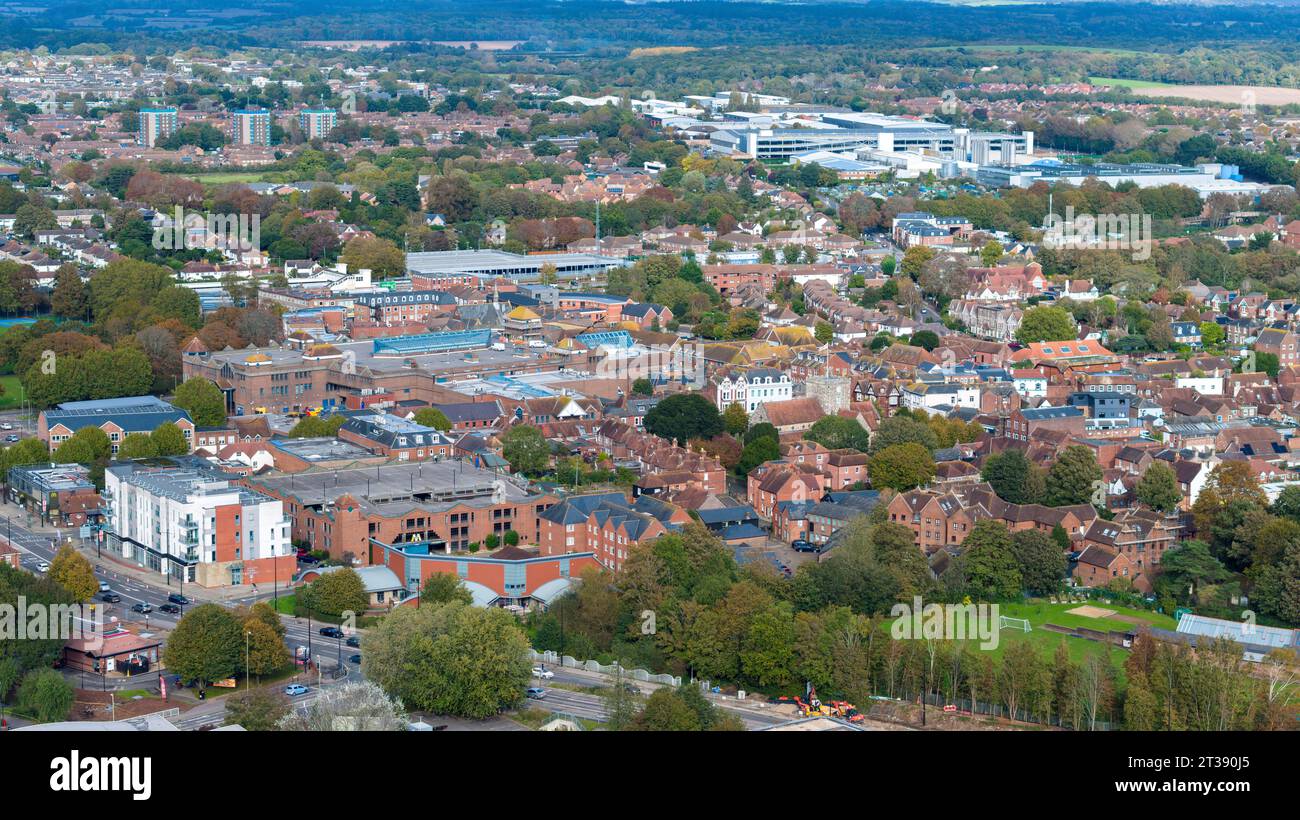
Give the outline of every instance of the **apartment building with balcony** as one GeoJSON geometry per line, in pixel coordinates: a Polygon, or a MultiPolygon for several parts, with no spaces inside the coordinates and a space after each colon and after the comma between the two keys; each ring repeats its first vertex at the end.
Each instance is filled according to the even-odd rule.
{"type": "Polygon", "coordinates": [[[102,547],[117,559],[157,573],[182,589],[185,582],[211,587],[251,584],[289,584],[297,567],[291,540],[291,525],[280,500],[227,481],[201,467],[151,467],[137,462],[111,465],[105,472],[105,525],[102,547]]]}

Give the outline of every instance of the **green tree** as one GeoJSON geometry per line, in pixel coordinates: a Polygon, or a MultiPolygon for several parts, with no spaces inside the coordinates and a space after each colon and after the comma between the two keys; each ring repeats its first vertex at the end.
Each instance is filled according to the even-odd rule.
{"type": "Polygon", "coordinates": [[[1063,308],[1052,306],[1035,306],[1025,311],[1019,328],[1016,333],[1017,340],[1026,344],[1037,342],[1076,340],[1078,333],[1077,326],[1069,312],[1063,308]]]}
{"type": "Polygon", "coordinates": [[[939,345],[940,341],[939,337],[934,331],[925,330],[913,334],[909,341],[909,346],[920,347],[928,351],[932,351],[939,345]]]}
{"type": "Polygon", "coordinates": [[[322,573],[320,577],[302,589],[300,595],[304,604],[316,612],[339,617],[349,612],[362,614],[367,609],[369,601],[362,579],[357,572],[349,567],[340,567],[322,573]]]}
{"type": "Polygon", "coordinates": [[[977,600],[990,601],[1005,601],[1018,599],[1022,588],[1022,577],[1012,547],[1011,536],[1005,525],[993,519],[984,519],[977,522],[963,542],[963,552],[958,561],[965,576],[969,594],[977,600]]]}
{"type": "Polygon", "coordinates": [[[247,660],[245,671],[255,676],[272,675],[286,668],[291,663],[291,656],[281,633],[261,619],[253,616],[245,620],[243,625],[246,641],[246,653],[241,658],[241,667],[245,667],[242,661],[247,660]]]}
{"type": "Polygon", "coordinates": [[[1180,600],[1195,599],[1197,589],[1203,585],[1219,583],[1227,579],[1229,574],[1220,561],[1213,556],[1206,541],[1188,540],[1169,550],[1162,556],[1159,582],[1162,589],[1172,590],[1180,600]]]}
{"type": "Polygon", "coordinates": [[[744,443],[748,444],[760,438],[769,438],[775,443],[779,444],[780,437],[778,432],[774,425],[767,422],[764,422],[751,426],[744,436],[744,443]]]}
{"type": "Polygon", "coordinates": [[[51,310],[57,316],[64,319],[89,320],[89,302],[81,276],[75,265],[68,264],[60,267],[55,276],[55,283],[51,296],[51,310]]]}
{"type": "Polygon", "coordinates": [[[1003,256],[1004,251],[1000,243],[995,240],[989,239],[980,250],[981,263],[986,267],[994,267],[1003,256]]]}
{"type": "Polygon", "coordinates": [[[445,433],[452,429],[452,425],[450,421],[442,411],[433,407],[425,407],[416,411],[414,415],[414,421],[418,424],[428,427],[433,428],[445,433]]]}
{"type": "Polygon", "coordinates": [[[1011,536],[1011,550],[1020,572],[1023,588],[1033,594],[1042,595],[1053,593],[1059,589],[1067,569],[1065,555],[1058,544],[1046,533],[1036,530],[1021,530],[1011,536]]]}
{"type": "Polygon", "coordinates": [[[263,687],[248,690],[230,695],[225,700],[227,725],[234,725],[242,727],[248,731],[271,731],[276,729],[278,724],[292,709],[290,702],[278,689],[271,687],[263,687]]]}
{"type": "Polygon", "coordinates": [[[89,464],[108,457],[111,451],[111,445],[107,434],[98,427],[88,426],[80,429],[59,445],[53,454],[53,461],[59,463],[74,463],[89,464]]]}
{"type": "Polygon", "coordinates": [[[699,393],[682,393],[665,398],[649,411],[644,418],[644,427],[650,433],[674,441],[683,446],[692,438],[711,438],[725,431],[721,415],[712,402],[699,393]]]}
{"type": "Polygon", "coordinates": [[[232,677],[242,668],[244,644],[242,625],[231,612],[215,604],[201,604],[190,609],[181,619],[164,645],[163,660],[169,671],[178,675],[185,681],[197,681],[202,688],[211,682],[232,677]]]}
{"type": "Polygon", "coordinates": [[[664,687],[655,690],[648,698],[641,712],[636,718],[632,728],[637,731],[668,732],[691,732],[704,730],[699,716],[675,690],[664,687]]]}
{"type": "Polygon", "coordinates": [[[1081,445],[1074,445],[1066,448],[1053,464],[1045,480],[1045,503],[1050,506],[1063,506],[1091,503],[1098,483],[1103,479],[1103,473],[1091,448],[1081,445]]]}
{"type": "Polygon", "coordinates": [[[756,467],[766,462],[780,458],[780,452],[779,447],[775,441],[767,437],[761,437],[745,445],[736,467],[737,474],[746,475],[756,467]]]}
{"type": "Polygon", "coordinates": [[[746,432],[749,426],[749,416],[741,404],[733,402],[727,408],[722,417],[726,432],[734,436],[741,436],[746,432]]]}
{"type": "Polygon", "coordinates": [[[454,602],[438,606],[402,607],[389,614],[367,638],[363,667],[364,675],[409,707],[468,718],[485,718],[520,702],[531,676],[528,643],[516,617],[499,608],[480,608],[454,602]]]}
{"type": "Polygon", "coordinates": [[[1174,512],[1183,498],[1174,470],[1164,462],[1156,461],[1150,466],[1139,480],[1135,488],[1135,494],[1138,501],[1154,509],[1165,512],[1174,512]]]}
{"type": "Polygon", "coordinates": [[[172,402],[175,406],[188,412],[191,419],[197,427],[219,427],[226,423],[226,404],[225,395],[217,385],[208,379],[198,376],[189,378],[177,388],[172,402]]]}
{"type": "Polygon", "coordinates": [[[438,572],[431,575],[426,579],[421,587],[420,598],[421,605],[438,605],[454,601],[459,601],[465,604],[472,604],[472,596],[459,577],[450,573],[438,572]]]}
{"type": "Polygon", "coordinates": [[[1202,344],[1207,350],[1217,349],[1225,342],[1226,336],[1223,326],[1214,321],[1200,322],[1200,328],[1202,344]]]}
{"type": "Polygon", "coordinates": [[[818,321],[815,326],[815,331],[814,335],[817,341],[822,344],[829,344],[834,338],[834,328],[829,322],[823,321],[818,321]]]}
{"type": "Polygon", "coordinates": [[[122,460],[155,458],[159,455],[158,448],[152,437],[148,434],[138,432],[129,434],[122,440],[118,447],[117,457],[122,460]]]}
{"type": "Polygon", "coordinates": [[[160,456],[183,455],[190,452],[189,442],[178,426],[172,422],[164,422],[153,431],[150,438],[160,456]]]}
{"type": "Polygon", "coordinates": [[[816,442],[829,449],[840,449],[849,448],[864,452],[868,451],[871,441],[870,433],[858,422],[848,418],[834,415],[827,415],[815,422],[804,434],[804,439],[816,442]]]}
{"type": "Polygon", "coordinates": [[[989,456],[986,460],[980,477],[990,484],[995,493],[1004,500],[1015,504],[1037,503],[1042,496],[1044,489],[1044,477],[1041,471],[1025,456],[1024,451],[1012,448],[989,456]]]}
{"type": "Polygon", "coordinates": [[[908,443],[918,443],[931,452],[938,448],[938,438],[932,427],[927,423],[900,412],[884,420],[871,438],[870,451],[874,453],[891,446],[908,443]]]}
{"type": "Polygon", "coordinates": [[[510,464],[512,472],[536,475],[545,471],[550,461],[551,449],[549,443],[537,428],[526,425],[515,425],[502,438],[502,455],[510,464]]]}
{"type": "Polygon", "coordinates": [[[51,563],[47,576],[71,595],[73,599],[82,602],[89,601],[98,589],[98,582],[94,575],[93,567],[87,559],[67,543],[60,547],[51,563]]]}
{"type": "Polygon", "coordinates": [[[930,451],[923,446],[914,442],[910,442],[887,447],[872,455],[868,467],[872,486],[878,489],[887,488],[902,492],[927,484],[934,478],[936,466],[930,451]]]}
{"type": "Polygon", "coordinates": [[[648,397],[653,395],[653,384],[649,378],[642,377],[633,381],[631,388],[634,395],[648,397]]]}
{"type": "Polygon", "coordinates": [[[914,279],[918,278],[928,262],[935,258],[936,253],[932,248],[922,245],[915,245],[905,250],[899,269],[901,273],[914,279]]]}
{"type": "Polygon", "coordinates": [[[53,669],[38,669],[29,671],[23,678],[18,693],[17,702],[20,709],[29,714],[34,716],[36,720],[43,723],[67,720],[69,712],[74,702],[74,690],[58,671],[53,669]]]}

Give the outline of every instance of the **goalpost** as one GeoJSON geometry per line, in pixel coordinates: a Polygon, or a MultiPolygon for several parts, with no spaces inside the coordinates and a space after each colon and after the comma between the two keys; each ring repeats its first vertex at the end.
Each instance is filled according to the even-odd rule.
{"type": "Polygon", "coordinates": [[[1000,615],[998,627],[1000,630],[1009,628],[1025,632],[1031,631],[1031,626],[1028,619],[1008,617],[1000,615]]]}

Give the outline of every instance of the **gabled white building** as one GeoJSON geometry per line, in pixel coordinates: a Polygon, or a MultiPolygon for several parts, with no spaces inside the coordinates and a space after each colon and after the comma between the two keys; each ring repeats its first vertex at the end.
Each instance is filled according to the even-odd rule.
{"type": "Polygon", "coordinates": [[[749,413],[755,412],[759,405],[774,402],[787,401],[793,398],[793,384],[788,374],[775,368],[756,368],[745,371],[734,371],[721,377],[715,386],[715,404],[721,412],[734,403],[738,403],[749,413]]]}

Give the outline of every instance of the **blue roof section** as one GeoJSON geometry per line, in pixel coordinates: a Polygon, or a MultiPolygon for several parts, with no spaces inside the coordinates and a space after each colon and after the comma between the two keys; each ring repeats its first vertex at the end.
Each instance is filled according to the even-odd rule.
{"type": "Polygon", "coordinates": [[[47,429],[60,425],[74,432],[89,426],[100,426],[107,422],[114,423],[127,433],[138,432],[151,432],[164,423],[192,420],[187,412],[153,396],[127,397],[97,401],[68,402],[45,412],[47,429]]]}
{"type": "Polygon", "coordinates": [[[718,534],[724,541],[735,540],[741,540],[766,536],[766,532],[754,524],[749,522],[744,522],[727,526],[720,530],[718,534]]]}
{"type": "Polygon", "coordinates": [[[56,409],[60,411],[98,410],[113,410],[125,408],[136,408],[148,406],[168,410],[175,409],[173,405],[155,396],[147,395],[143,396],[125,397],[60,403],[56,409]]]}
{"type": "Polygon", "coordinates": [[[581,299],[579,300],[611,304],[626,304],[628,300],[627,297],[622,297],[601,293],[574,292],[560,294],[560,299],[570,300],[581,299]]]}
{"type": "Polygon", "coordinates": [[[1078,407],[1045,407],[1041,408],[1027,409],[1021,411],[1021,415],[1028,421],[1076,417],[1082,417],[1083,413],[1078,407]]]}
{"type": "Polygon", "coordinates": [[[421,334],[375,339],[373,343],[373,355],[411,355],[474,348],[481,348],[490,346],[493,334],[491,329],[421,334]]]}
{"type": "Polygon", "coordinates": [[[696,511],[702,523],[709,525],[740,522],[758,518],[751,505],[741,505],[732,507],[705,509],[700,509],[696,511]]]}
{"type": "Polygon", "coordinates": [[[577,340],[588,347],[607,346],[605,347],[631,348],[634,344],[634,340],[627,331],[610,331],[606,332],[585,333],[577,336],[577,340]]]}

